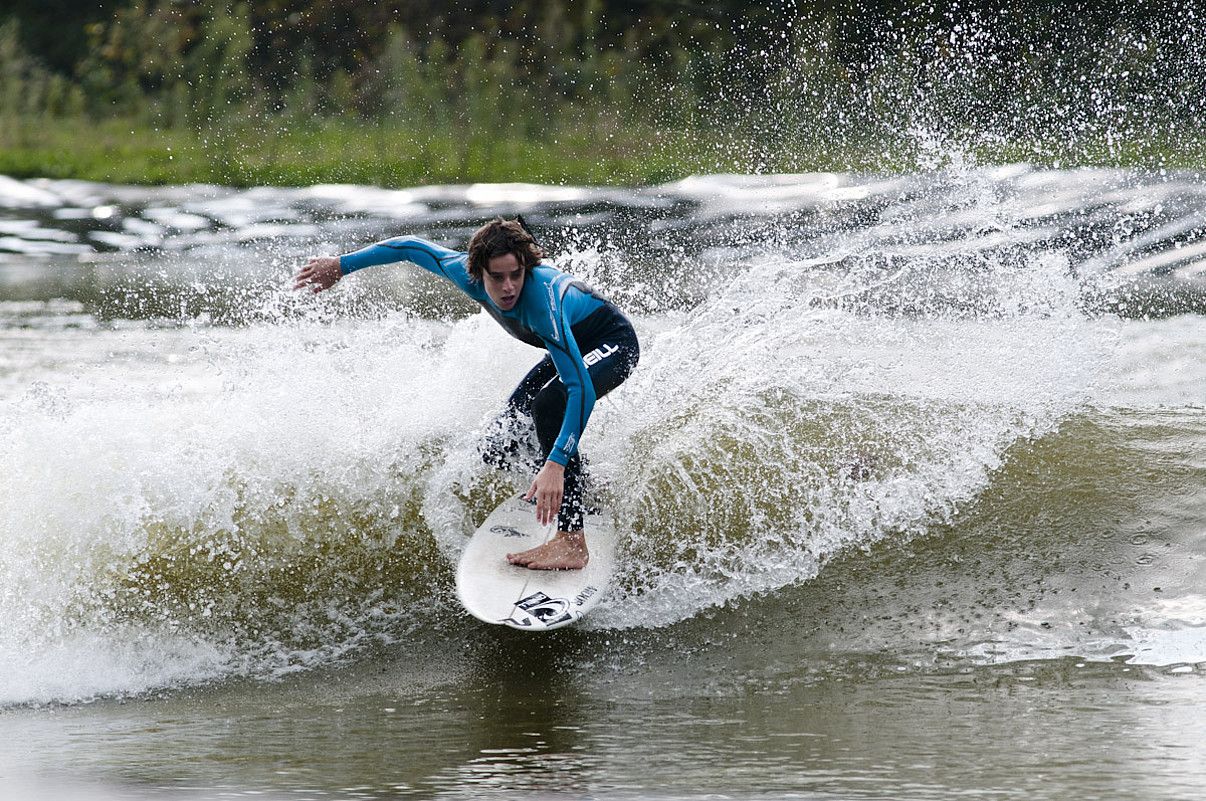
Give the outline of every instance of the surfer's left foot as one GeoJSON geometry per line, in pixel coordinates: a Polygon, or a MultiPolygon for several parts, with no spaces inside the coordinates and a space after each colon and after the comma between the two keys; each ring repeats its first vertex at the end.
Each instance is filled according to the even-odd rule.
{"type": "Polygon", "coordinates": [[[575,532],[559,531],[553,538],[544,544],[522,552],[507,554],[507,561],[512,564],[538,570],[566,570],[581,569],[585,567],[589,559],[584,532],[579,531],[575,532]]]}

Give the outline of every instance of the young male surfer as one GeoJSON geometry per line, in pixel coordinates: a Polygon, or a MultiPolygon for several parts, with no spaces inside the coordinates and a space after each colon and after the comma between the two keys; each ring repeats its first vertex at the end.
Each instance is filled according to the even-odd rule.
{"type": "Polygon", "coordinates": [[[481,455],[488,463],[502,468],[519,460],[521,427],[534,425],[545,459],[524,498],[535,501],[537,519],[543,526],[557,520],[557,535],[541,546],[507,556],[508,562],[534,569],[582,569],[589,559],[584,531],[583,470],[577,448],[595,401],[617,387],[628,377],[639,359],[639,344],[631,323],[616,306],[564,272],[541,262],[545,255],[520,220],[495,219],[474,232],[466,252],[454,251],[413,236],[396,237],[338,257],[314,257],[295,275],[295,288],[309,287],[316,292],[328,289],[349,272],[373,266],[405,260],[446,279],[483,307],[511,336],[548,352],[514,389],[502,414],[492,425],[481,455]]]}

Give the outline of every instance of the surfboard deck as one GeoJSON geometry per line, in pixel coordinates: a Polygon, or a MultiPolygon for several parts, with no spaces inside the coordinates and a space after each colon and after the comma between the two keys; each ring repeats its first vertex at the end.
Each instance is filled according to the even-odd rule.
{"type": "Polygon", "coordinates": [[[540,526],[536,520],[534,506],[514,495],[493,511],[472,536],[458,564],[456,586],[459,599],[468,612],[482,621],[528,631],[548,631],[575,623],[600,602],[610,583],[615,569],[618,539],[613,520],[607,513],[588,514],[584,520],[590,557],[587,566],[581,570],[544,571],[511,565],[506,560],[506,554],[528,549],[547,542],[555,533],[556,525],[540,526]]]}

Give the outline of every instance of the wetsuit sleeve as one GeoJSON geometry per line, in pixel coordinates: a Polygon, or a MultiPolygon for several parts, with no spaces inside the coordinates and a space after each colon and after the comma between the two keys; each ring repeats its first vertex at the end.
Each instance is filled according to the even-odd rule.
{"type": "Polygon", "coordinates": [[[567,390],[567,401],[562,426],[557,439],[547,458],[564,466],[576,453],[582,433],[592,412],[596,398],[593,383],[566,317],[564,305],[558,298],[556,312],[558,341],[545,340],[545,344],[561,379],[567,390]]]}
{"type": "Polygon", "coordinates": [[[339,257],[341,273],[345,275],[363,268],[402,261],[412,262],[427,271],[449,280],[464,290],[470,283],[466,267],[467,254],[446,248],[418,237],[402,236],[379,242],[359,250],[339,257]]]}

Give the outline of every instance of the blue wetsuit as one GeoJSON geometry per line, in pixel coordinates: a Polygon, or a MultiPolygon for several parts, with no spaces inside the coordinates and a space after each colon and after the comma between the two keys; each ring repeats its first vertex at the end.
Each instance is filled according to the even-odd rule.
{"type": "Polygon", "coordinates": [[[443,247],[417,237],[407,236],[386,240],[339,258],[343,274],[367,267],[406,260],[448,280],[483,307],[512,336],[549,352],[527,375],[512,394],[505,411],[492,426],[482,452],[487,462],[502,467],[520,461],[519,433],[514,423],[532,418],[545,458],[565,466],[565,495],[559,515],[560,530],[581,531],[583,511],[580,460],[576,450],[596,400],[626,380],[639,359],[639,344],[631,325],[622,312],[583,283],[550,266],[539,264],[529,269],[515,307],[502,311],[489,297],[482,283],[470,278],[467,268],[468,254],[443,247]]]}

